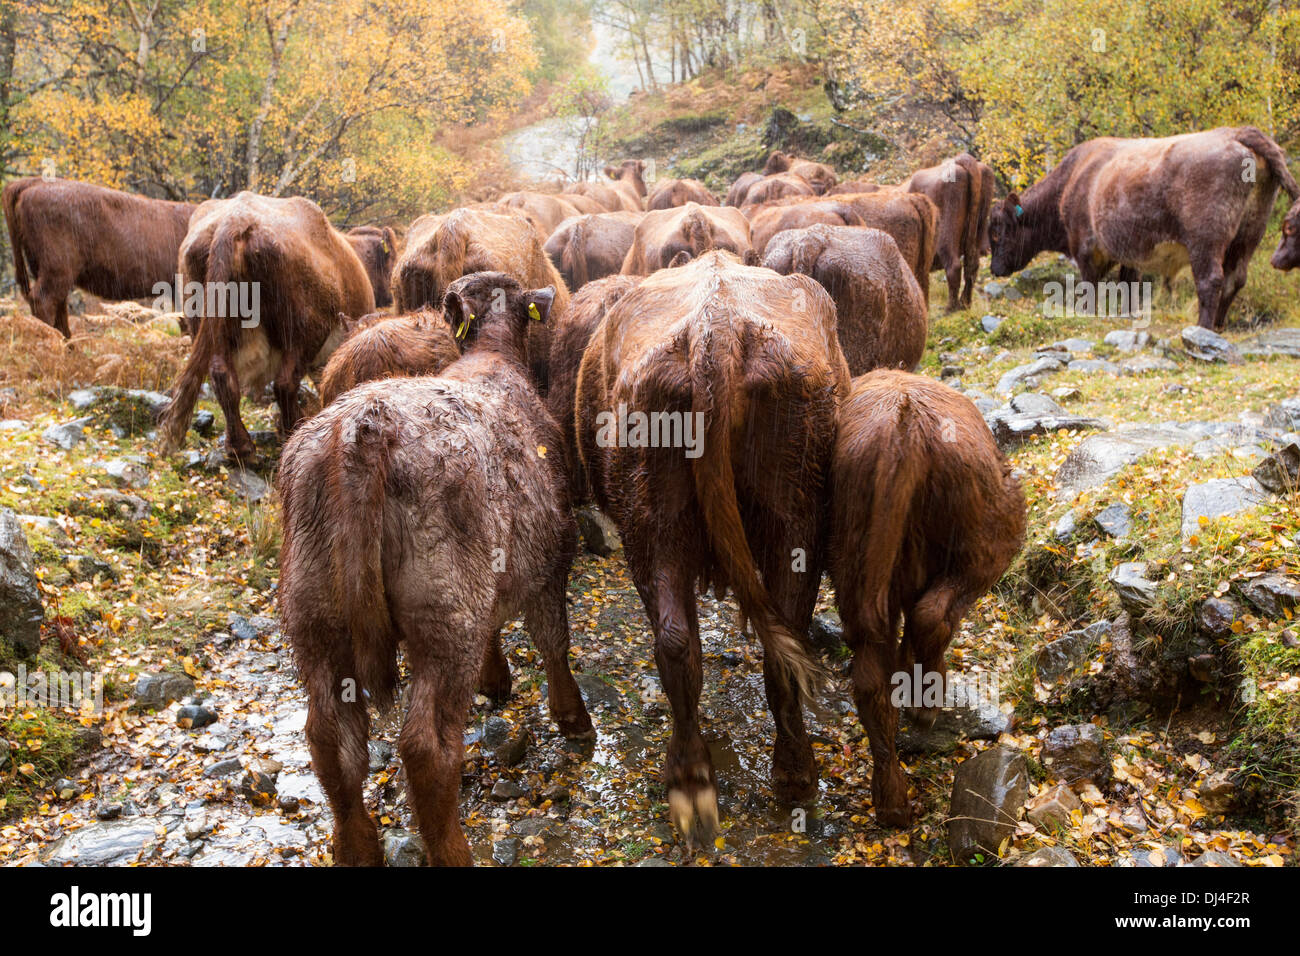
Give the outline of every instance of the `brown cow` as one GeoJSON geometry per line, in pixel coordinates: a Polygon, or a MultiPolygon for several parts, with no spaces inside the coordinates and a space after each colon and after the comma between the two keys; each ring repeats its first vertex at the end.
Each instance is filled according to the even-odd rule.
{"type": "Polygon", "coordinates": [[[610,186],[602,183],[585,181],[570,184],[563,189],[562,193],[565,197],[582,196],[594,201],[601,207],[600,212],[615,212],[624,210],[623,198],[619,192],[610,186]]]}
{"type": "Polygon", "coordinates": [[[1046,176],[1022,195],[1013,192],[994,208],[990,221],[993,275],[1006,276],[1024,267],[1038,253],[1048,249],[1072,256],[1085,283],[1098,284],[1114,264],[1171,278],[1189,264],[1196,284],[1201,327],[1223,328],[1230,304],[1246,282],[1248,263],[1266,228],[1279,185],[1295,200],[1300,192],[1278,144],[1255,127],[1215,128],[1211,130],[1157,139],[1098,138],[1075,146],[1046,176]]]}
{"type": "Polygon", "coordinates": [[[547,397],[548,410],[561,428],[570,479],[571,497],[575,505],[585,502],[590,496],[584,472],[577,452],[575,433],[575,401],[578,373],[586,347],[610,308],[642,280],[636,276],[611,275],[586,284],[571,297],[569,309],[561,320],[553,323],[550,359],[550,379],[547,397]]]}
{"type": "Polygon", "coordinates": [[[1278,246],[1270,258],[1270,266],[1283,271],[1288,271],[1300,265],[1300,201],[1296,201],[1288,211],[1283,221],[1278,246]]]}
{"type": "Polygon", "coordinates": [[[545,242],[544,250],[572,293],[590,281],[618,273],[633,241],[636,225],[643,219],[644,213],[621,211],[589,216],[580,216],[565,220],[545,242]]]}
{"type": "MultiPolygon", "coordinates": [[[[453,279],[479,271],[494,271],[512,275],[524,288],[556,287],[554,315],[557,322],[567,310],[569,295],[560,277],[543,250],[541,241],[525,219],[516,214],[484,208],[463,208],[444,214],[423,216],[412,223],[393,275],[395,302],[398,312],[411,312],[423,306],[437,306],[453,279]]],[[[537,323],[530,329],[528,352],[535,383],[544,394],[546,388],[550,333],[546,323],[537,323]]]]}
{"type": "Polygon", "coordinates": [[[600,205],[587,197],[570,195],[566,196],[525,191],[504,194],[494,204],[500,208],[522,211],[527,218],[537,226],[542,242],[566,219],[576,215],[597,213],[604,210],[600,205]]]}
{"type": "Polygon", "coordinates": [[[343,393],[365,382],[392,377],[434,375],[459,358],[461,354],[451,331],[438,310],[424,308],[412,314],[392,317],[366,325],[349,336],[335,351],[320,376],[319,392],[322,406],[327,406],[343,393]]]}
{"type": "Polygon", "coordinates": [[[658,210],[682,206],[689,202],[694,202],[706,206],[716,206],[720,205],[716,197],[700,181],[693,179],[665,179],[656,181],[646,200],[646,210],[658,210]]]}
{"type": "Polygon", "coordinates": [[[765,175],[746,190],[740,208],[751,215],[762,205],[778,200],[802,197],[810,198],[818,195],[813,186],[796,173],[786,172],[772,175],[765,175]]]}
{"type": "Polygon", "coordinates": [[[914,370],[923,356],[928,328],[926,302],[911,270],[890,235],[873,228],[817,225],[779,233],[768,246],[764,266],[784,275],[798,272],[814,278],[832,297],[836,305],[838,338],[852,376],[880,368],[914,370]]]}
{"type": "Polygon", "coordinates": [[[899,188],[926,195],[938,208],[934,268],[943,269],[948,285],[948,312],[970,307],[974,283],[978,273],[982,238],[992,201],[991,185],[993,181],[993,171],[968,153],[963,152],[939,165],[916,171],[899,188]]]}
{"type": "Polygon", "coordinates": [[[391,305],[393,300],[390,284],[390,274],[398,253],[396,233],[389,227],[359,226],[349,230],[345,235],[362,262],[371,283],[377,309],[384,309],[391,305]]]}
{"type": "Polygon", "coordinates": [[[643,177],[646,166],[644,160],[625,160],[618,167],[607,165],[604,169],[604,173],[611,181],[610,186],[618,193],[622,203],[622,208],[629,211],[644,211],[647,191],[643,177]]]}
{"type": "Polygon", "coordinates": [[[862,179],[839,183],[827,191],[827,196],[854,193],[865,193],[874,192],[886,187],[873,181],[862,179]]]}
{"type": "Polygon", "coordinates": [[[270,380],[280,410],[280,433],[289,434],[299,420],[298,391],[303,374],[317,375],[345,334],[347,317],[360,317],[374,310],[373,292],[363,264],[345,237],[332,227],[317,204],[303,198],[270,198],[244,191],[229,199],[208,201],[197,207],[179,256],[184,282],[198,282],[207,290],[194,345],[160,426],[164,453],[182,445],[203,379],[208,375],[226,420],[227,451],[241,461],[252,458],[253,445],[238,411],[241,388],[260,392],[270,380]],[[251,320],[230,315],[227,308],[212,309],[213,292],[234,291],[254,293],[257,309],[251,320]]]}
{"type": "Polygon", "coordinates": [[[805,276],[782,277],[715,251],[679,268],[656,271],[612,307],[585,352],[578,379],[577,442],[596,502],[619,526],[630,571],[649,615],[659,672],[675,721],[663,776],[673,823],[688,835],[696,813],[705,832],[717,824],[716,774],[700,731],[701,656],[694,593],[698,583],[731,588],[763,645],[766,690],[777,728],[771,779],[781,799],[803,799],[815,792],[817,773],[799,704],[818,672],[805,643],[824,559],[823,481],[834,440],[834,409],[850,378],[834,334],[834,305],[822,288],[805,276]]]}
{"type": "Polygon", "coordinates": [[[774,151],[768,158],[763,171],[765,176],[786,172],[790,172],[800,176],[811,185],[818,195],[824,195],[838,183],[838,177],[832,168],[825,164],[799,158],[780,151],[774,151]]]}
{"type": "MultiPolygon", "coordinates": [[[[1019,485],[974,404],[955,390],[924,377],[883,369],[855,379],[850,397],[842,404],[830,481],[832,541],[830,569],[848,646],[853,650],[853,688],[860,720],[867,732],[873,761],[872,796],[877,819],[884,826],[906,826],[910,821],[907,785],[895,754],[899,704],[917,705],[921,699],[890,700],[900,674],[911,677],[915,663],[927,678],[942,680],[946,674],[944,654],[968,607],[997,581],[1021,547],[1025,531],[1025,501],[1019,485]],[[899,642],[900,618],[906,622],[899,642]]],[[[916,713],[921,724],[930,725],[938,712],[927,706],[916,713]]]]}
{"type": "Polygon", "coordinates": [[[443,311],[450,326],[466,325],[466,354],[437,377],[399,379],[360,385],[305,424],[285,448],[280,478],[284,523],[280,609],[309,701],[306,731],[314,767],[334,813],[334,859],[345,866],[383,863],[376,828],[363,803],[369,719],[364,689],[381,708],[391,703],[398,680],[398,648],[403,647],[410,672],[409,701],[399,743],[412,806],[432,865],[469,865],[472,856],[457,813],[465,725],[481,663],[501,625],[521,613],[546,665],[551,714],[567,737],[590,740],[595,733],[568,664],[567,576],[576,547],[576,527],[568,502],[563,456],[543,451],[560,445],[558,430],[528,379],[524,354],[530,313],[544,319],[554,297],[551,289],[524,291],[511,276],[488,273],[459,278],[447,291],[443,311]]]}
{"type": "Polygon", "coordinates": [[[161,296],[159,286],[173,287],[177,271],[177,256],[196,205],[152,199],[86,183],[28,177],[5,184],[1,200],[8,226],[16,281],[34,316],[70,338],[66,297],[75,286],[109,301],[161,296]]]}
{"type": "Polygon", "coordinates": [[[753,258],[749,222],[740,211],[729,207],[707,207],[690,202],[686,206],[648,212],[636,228],[632,245],[622,265],[621,272],[627,275],[645,275],[667,266],[679,253],[685,252],[694,258],[714,249],[729,251],[741,257],[753,258]]]}
{"type": "Polygon", "coordinates": [[[816,198],[788,202],[782,201],[755,208],[750,217],[752,243],[756,253],[762,256],[771,240],[777,234],[790,229],[798,229],[817,224],[848,226],[864,226],[864,220],[858,211],[849,203],[832,198],[816,198]]]}
{"type": "Polygon", "coordinates": [[[728,190],[725,205],[740,208],[744,203],[749,189],[764,178],[762,173],[756,172],[745,172],[740,175],[728,190]]]}

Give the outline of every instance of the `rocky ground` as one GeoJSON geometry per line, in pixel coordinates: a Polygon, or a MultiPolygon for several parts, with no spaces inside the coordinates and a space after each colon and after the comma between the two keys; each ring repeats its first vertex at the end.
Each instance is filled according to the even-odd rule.
{"type": "MultiPolygon", "coordinates": [[[[1300,426],[1300,322],[1288,319],[1214,338],[1187,332],[1185,289],[1147,327],[1087,317],[1046,320],[1035,311],[1036,286],[1061,265],[1049,262],[1016,283],[990,283],[972,311],[943,316],[936,286],[925,372],[968,392],[1021,473],[1031,508],[1027,547],[1000,585],[973,610],[948,656],[956,680],[999,691],[997,705],[947,710],[934,730],[901,733],[918,819],[909,830],[878,829],[871,810],[869,754],[847,693],[847,658],[828,589],[812,634],[834,678],[809,716],[822,778],[818,798],[801,808],[777,805],[767,786],[771,735],[756,644],[736,631],[733,605],[702,597],[705,730],[719,775],[724,828],[714,846],[686,848],[673,837],[657,776],[671,725],[652,659],[645,617],[619,553],[582,555],[569,586],[575,668],[599,733],[592,751],[570,750],[547,717],[541,663],[518,622],[506,636],[516,692],[502,709],[478,700],[467,733],[461,811],[478,862],[502,864],[741,864],[1290,865],[1295,849],[1300,644],[1292,618],[1300,575],[1294,490],[1300,426]]],[[[329,814],[307,762],[304,700],[275,617],[278,538],[270,410],[246,406],[269,466],[259,473],[231,470],[220,455],[220,413],[203,401],[185,452],[164,460],[153,455],[152,418],[185,352],[172,320],[124,307],[73,321],[78,336],[68,352],[12,302],[0,305],[0,618],[15,638],[0,650],[0,668],[90,670],[104,676],[103,711],[0,710],[0,864],[315,865],[329,863],[329,814]],[[45,619],[38,629],[20,623],[37,599],[45,619]]],[[[392,864],[420,861],[394,748],[400,713],[377,719],[367,796],[392,864]]]]}

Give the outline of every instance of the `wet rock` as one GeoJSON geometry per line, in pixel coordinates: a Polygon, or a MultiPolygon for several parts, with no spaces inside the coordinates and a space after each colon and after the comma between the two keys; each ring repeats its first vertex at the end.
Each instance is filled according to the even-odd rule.
{"type": "Polygon", "coordinates": [[[138,522],[148,517],[152,509],[150,503],[141,498],[112,489],[96,489],[89,492],[78,494],[73,497],[73,505],[80,511],[85,512],[89,510],[100,509],[120,519],[138,522]]]}
{"type": "Polygon", "coordinates": [[[1045,683],[1053,683],[1088,661],[1094,656],[1101,643],[1111,632],[1111,624],[1107,621],[1098,621],[1083,629],[1068,632],[1060,638],[1049,643],[1040,650],[1036,660],[1036,671],[1039,679],[1045,683]]]}
{"type": "Polygon", "coordinates": [[[1243,586],[1241,590],[1246,599],[1265,617],[1274,618],[1283,616],[1285,609],[1294,608],[1300,601],[1300,582],[1283,574],[1275,572],[1257,577],[1243,586]]]}
{"type": "Polygon", "coordinates": [[[215,416],[211,411],[203,410],[196,412],[193,418],[192,425],[193,430],[201,437],[210,437],[213,431],[215,423],[215,416]]]}
{"type": "Polygon", "coordinates": [[[1063,847],[1054,846],[1052,847],[1043,847],[1018,859],[1014,865],[1018,867],[1079,867],[1079,863],[1071,853],[1063,847]]]}
{"type": "Polygon", "coordinates": [[[1052,390],[1051,397],[1059,402],[1066,401],[1072,402],[1080,400],[1083,396],[1081,391],[1075,387],[1067,386],[1063,386],[1052,390]]]}
{"type": "Polygon", "coordinates": [[[614,522],[593,504],[576,509],[575,515],[584,546],[588,552],[601,557],[607,557],[622,549],[621,538],[614,522]]]}
{"type": "Polygon", "coordinates": [[[1226,814],[1234,808],[1237,797],[1237,789],[1228,772],[1221,771],[1212,775],[1202,782],[1198,788],[1198,801],[1212,814],[1226,814]]]}
{"type": "Polygon", "coordinates": [[[94,582],[97,578],[103,581],[116,581],[119,576],[115,568],[107,562],[92,555],[83,555],[69,554],[63,556],[64,565],[68,569],[71,579],[78,582],[94,582]]]}
{"type": "Polygon", "coordinates": [[[35,573],[34,557],[24,532],[14,512],[5,508],[0,510],[0,634],[20,655],[29,656],[36,654],[40,646],[40,629],[45,614],[35,573]]]}
{"type": "Polygon", "coordinates": [[[940,710],[932,727],[924,728],[909,723],[900,729],[896,741],[898,751],[905,754],[924,753],[941,753],[949,751],[958,743],[965,740],[994,739],[1011,728],[1011,719],[993,704],[976,702],[973,706],[946,707],[940,710]]]}
{"type": "Polygon", "coordinates": [[[523,760],[530,742],[530,735],[525,727],[514,727],[500,717],[490,716],[485,723],[482,745],[483,751],[489,754],[498,765],[504,767],[513,767],[523,760]]]}
{"type": "Polygon", "coordinates": [[[1300,329],[1290,328],[1286,329],[1270,329],[1262,332],[1248,341],[1241,343],[1238,347],[1241,354],[1248,357],[1272,356],[1279,355],[1300,358],[1300,329]]]}
{"type": "Polygon", "coordinates": [[[367,742],[368,760],[368,765],[370,773],[376,773],[385,769],[392,760],[394,752],[393,746],[386,741],[372,740],[367,742]]]}
{"type": "Polygon", "coordinates": [[[1282,632],[1281,639],[1284,646],[1288,648],[1293,649],[1300,647],[1300,639],[1295,630],[1290,628],[1282,632]]]}
{"type": "Polygon", "coordinates": [[[96,805],[95,812],[96,819],[102,821],[110,821],[120,819],[123,813],[124,809],[123,804],[116,802],[109,803],[102,801],[96,805]]]}
{"type": "Polygon", "coordinates": [[[178,673],[162,672],[164,673],[142,673],[138,676],[134,692],[137,707],[144,709],[161,709],[173,701],[184,699],[195,692],[195,682],[186,675],[178,673]]]}
{"type": "Polygon", "coordinates": [[[1078,529],[1078,521],[1076,513],[1071,509],[1063,514],[1053,527],[1053,537],[1058,541],[1064,542],[1073,537],[1078,529]]]}
{"type": "Polygon", "coordinates": [[[1102,730],[1093,723],[1060,726],[1050,731],[1044,743],[1040,761],[1053,777],[1067,784],[1089,781],[1100,787],[1108,782],[1113,773],[1102,730]]]}
{"type": "Polygon", "coordinates": [[[1239,513],[1255,507],[1267,500],[1267,493],[1253,477],[1213,479],[1203,483],[1190,485],[1185,492],[1183,501],[1181,533],[1184,541],[1199,532],[1201,517],[1210,520],[1239,513]]]}
{"type": "Polygon", "coordinates": [[[1265,426],[1292,432],[1300,431],[1300,396],[1288,398],[1270,407],[1265,417],[1265,426]]]}
{"type": "Polygon", "coordinates": [[[1120,366],[1107,360],[1087,359],[1077,359],[1070,364],[1071,371],[1090,373],[1104,373],[1119,376],[1121,372],[1120,366]]]}
{"type": "Polygon", "coordinates": [[[176,722],[180,727],[188,729],[197,729],[213,723],[217,720],[217,716],[212,710],[200,705],[187,705],[178,709],[176,715],[176,722]]]}
{"type": "Polygon", "coordinates": [[[71,542],[67,534],[55,518],[33,515],[16,514],[16,518],[26,531],[38,530],[46,535],[56,544],[65,545],[71,542]]]}
{"type": "Polygon", "coordinates": [[[152,849],[157,838],[154,822],[149,820],[133,820],[117,822],[96,822],[66,835],[54,843],[44,855],[44,862],[53,865],[74,864],[84,866],[102,866],[123,865],[134,861],[152,849]]]}
{"type": "Polygon", "coordinates": [[[1077,445],[1057,471],[1055,481],[1058,487],[1068,492],[1076,493],[1103,484],[1111,477],[1152,450],[1173,446],[1189,446],[1197,440],[1197,436],[1183,429],[1172,426],[1133,426],[1129,425],[1102,434],[1090,436],[1077,445]]]}
{"type": "Polygon", "coordinates": [[[964,367],[957,365],[946,365],[941,368],[940,375],[941,381],[947,382],[954,379],[959,381],[965,373],[964,367]]]}
{"type": "Polygon", "coordinates": [[[1182,344],[1187,354],[1198,361],[1208,362],[1238,364],[1242,363],[1242,356],[1235,346],[1221,335],[1200,326],[1190,326],[1184,328],[1181,333],[1182,344]]]}
{"type": "Polygon", "coordinates": [[[1291,443],[1267,458],[1253,470],[1252,477],[1266,490],[1275,494],[1289,494],[1300,486],[1300,445],[1291,443]]]}
{"type": "Polygon", "coordinates": [[[85,437],[85,428],[94,420],[89,417],[83,417],[64,423],[50,426],[43,431],[42,436],[43,440],[66,451],[76,447],[85,437]]]}
{"type": "Polygon", "coordinates": [[[621,693],[608,682],[588,673],[575,674],[575,680],[581,692],[584,702],[589,709],[600,709],[616,712],[623,707],[623,699],[621,693]]]}
{"type": "Polygon", "coordinates": [[[1141,616],[1154,602],[1159,584],[1150,580],[1145,576],[1147,567],[1145,562],[1127,562],[1119,565],[1109,573],[1108,579],[1118,596],[1122,605],[1130,614],[1141,616]]]}
{"type": "Polygon", "coordinates": [[[526,791],[511,781],[504,779],[498,779],[490,791],[490,799],[499,802],[507,802],[516,800],[525,795],[526,791]]]}
{"type": "Polygon", "coordinates": [[[514,864],[518,859],[521,845],[521,841],[517,838],[507,837],[494,842],[492,846],[492,860],[500,866],[509,866],[514,864]]]}
{"type": "Polygon", "coordinates": [[[1029,381],[1045,375],[1057,373],[1067,368],[1064,362],[1051,358],[1043,358],[1030,363],[1013,368],[1002,376],[995,387],[995,391],[999,394],[1006,394],[1012,392],[1016,387],[1029,381]]]}
{"type": "Polygon", "coordinates": [[[1113,538],[1123,538],[1131,531],[1132,523],[1130,509],[1124,503],[1114,503],[1095,515],[1093,520],[1102,531],[1113,538]]]}
{"type": "Polygon", "coordinates": [[[1079,338],[1071,338],[1053,343],[1052,348],[1060,350],[1066,350],[1072,353],[1091,352],[1095,347],[1095,342],[1092,340],[1079,338]]]}
{"type": "Polygon", "coordinates": [[[1132,352],[1137,351],[1146,346],[1150,341],[1150,336],[1147,332],[1128,329],[1118,329],[1107,333],[1104,337],[1104,343],[1122,352],[1132,352]]]}
{"type": "Polygon", "coordinates": [[[814,616],[809,629],[809,636],[813,645],[823,650],[832,652],[837,651],[844,646],[843,624],[838,614],[834,612],[828,612],[814,616]]]}
{"type": "Polygon", "coordinates": [[[244,617],[234,612],[229,612],[227,619],[227,625],[233,636],[242,641],[256,641],[260,635],[258,630],[244,617]]]}
{"type": "Polygon", "coordinates": [[[1189,864],[1183,864],[1192,867],[1240,867],[1244,865],[1222,851],[1210,850],[1202,854],[1189,864]]]}
{"type": "Polygon", "coordinates": [[[1180,847],[1171,846],[1135,849],[1126,861],[1121,861],[1121,865],[1140,868],[1168,868],[1184,865],[1184,859],[1180,847]]]}
{"type": "Polygon", "coordinates": [[[1140,355],[1121,360],[1118,364],[1122,375],[1137,375],[1155,372],[1168,372],[1177,371],[1178,365],[1174,362],[1166,358],[1150,355],[1140,355]]]}
{"type": "Polygon", "coordinates": [[[1217,640],[1227,639],[1232,633],[1232,625],[1240,616],[1240,608],[1231,598],[1221,597],[1213,597],[1204,601],[1198,609],[1196,617],[1198,626],[1204,634],[1217,640]]]}
{"type": "Polygon", "coordinates": [[[987,857],[997,855],[1001,843],[1013,832],[1028,794],[1028,770],[1023,754],[999,744],[959,764],[956,771],[951,802],[948,829],[949,846],[954,860],[960,865],[969,864],[977,854],[987,857]]]}
{"type": "Polygon", "coordinates": [[[271,803],[276,795],[276,778],[284,766],[281,762],[268,758],[255,758],[247,763],[240,787],[240,792],[251,802],[262,804],[271,803]]]}
{"type": "Polygon", "coordinates": [[[81,795],[82,789],[80,786],[69,778],[58,778],[55,782],[52,788],[57,798],[61,800],[69,800],[81,795]]]}
{"type": "Polygon", "coordinates": [[[250,503],[260,502],[270,494],[270,485],[254,472],[235,468],[230,468],[227,473],[227,482],[231,489],[240,497],[250,503]]]}
{"type": "Polygon", "coordinates": [[[148,469],[140,463],[126,459],[121,458],[108,461],[103,466],[104,471],[113,482],[120,487],[128,487],[139,490],[149,487],[151,478],[148,469]]]}
{"type": "Polygon", "coordinates": [[[1044,829],[1067,826],[1070,821],[1070,813],[1081,806],[1081,802],[1069,787],[1059,784],[1038,795],[1026,805],[1026,817],[1037,826],[1044,829]]]}
{"type": "Polygon", "coordinates": [[[571,795],[567,787],[562,784],[553,784],[543,789],[539,794],[539,798],[542,802],[561,803],[566,803],[571,799],[571,795]]]}
{"type": "Polygon", "coordinates": [[[424,843],[419,835],[400,828],[394,828],[385,831],[381,839],[381,843],[385,864],[390,867],[420,867],[428,864],[424,843]]]}
{"type": "Polygon", "coordinates": [[[243,770],[243,765],[239,758],[232,757],[216,762],[204,769],[203,773],[205,777],[219,779],[235,775],[243,770]]]}
{"type": "Polygon", "coordinates": [[[212,832],[213,826],[205,813],[200,813],[185,820],[183,828],[183,833],[186,839],[190,841],[200,840],[212,832]]]}
{"type": "Polygon", "coordinates": [[[3,769],[8,760],[10,752],[10,746],[7,740],[0,738],[0,769],[3,769]]]}

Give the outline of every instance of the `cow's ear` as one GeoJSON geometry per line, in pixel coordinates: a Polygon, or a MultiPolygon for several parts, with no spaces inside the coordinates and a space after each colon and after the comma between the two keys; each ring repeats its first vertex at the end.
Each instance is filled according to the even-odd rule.
{"type": "Polygon", "coordinates": [[[463,343],[467,334],[470,322],[475,318],[465,301],[459,293],[454,291],[448,291],[445,295],[443,301],[443,316],[458,343],[463,343]]]}
{"type": "Polygon", "coordinates": [[[616,172],[615,168],[611,165],[606,165],[603,170],[606,177],[612,179],[616,179],[616,172]]]}
{"type": "Polygon", "coordinates": [[[756,251],[751,248],[745,251],[742,258],[743,264],[747,266],[760,266],[760,260],[756,251]]]}
{"type": "Polygon", "coordinates": [[[542,289],[531,290],[525,294],[525,303],[529,317],[534,320],[545,323],[550,313],[555,297],[555,290],[553,286],[548,286],[542,289]]]}
{"type": "Polygon", "coordinates": [[[390,227],[385,227],[383,231],[384,238],[382,247],[385,254],[389,256],[395,256],[396,252],[397,240],[395,231],[390,227]]]}
{"type": "Polygon", "coordinates": [[[636,160],[636,169],[638,174],[643,174],[646,168],[646,164],[644,160],[636,160]]]}
{"type": "Polygon", "coordinates": [[[691,253],[687,250],[681,250],[673,256],[666,268],[677,268],[689,263],[692,259],[691,253]]]}
{"type": "Polygon", "coordinates": [[[1020,198],[1017,192],[1010,192],[1006,198],[1004,206],[1008,209],[1017,217],[1023,214],[1023,210],[1020,203],[1020,198]]]}

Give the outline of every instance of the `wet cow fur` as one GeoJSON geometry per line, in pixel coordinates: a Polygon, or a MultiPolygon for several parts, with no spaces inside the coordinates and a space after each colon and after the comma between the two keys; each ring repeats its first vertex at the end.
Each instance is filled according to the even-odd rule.
{"type": "Polygon", "coordinates": [[[818,195],[824,195],[838,184],[838,177],[829,165],[796,157],[780,151],[774,151],[768,158],[763,171],[765,175],[790,172],[800,176],[809,183],[818,195]]]}
{"type": "Polygon", "coordinates": [[[397,649],[404,649],[410,674],[408,703],[398,748],[430,865],[468,865],[472,859],[458,814],[464,728],[484,657],[502,625],[521,613],[546,665],[551,714],[567,737],[590,740],[595,733],[568,664],[569,636],[565,588],[577,541],[562,457],[540,451],[561,445],[558,430],[528,378],[524,355],[530,304],[545,318],[554,293],[548,289],[524,291],[511,276],[478,273],[452,282],[443,305],[449,327],[468,321],[465,356],[435,377],[397,379],[358,386],[301,427],[285,448],[280,478],[284,523],[280,611],[310,703],[306,729],[314,768],[334,812],[334,860],[343,865],[379,865],[383,860],[375,825],[363,803],[369,719],[363,688],[382,709],[397,689],[397,649]]]}
{"type": "Polygon", "coordinates": [[[646,210],[666,209],[685,205],[688,201],[707,206],[716,206],[720,205],[716,197],[700,181],[693,179],[664,179],[656,182],[650,190],[646,203],[646,210]]]}
{"type": "Polygon", "coordinates": [[[396,233],[389,227],[361,226],[348,230],[345,236],[362,262],[372,286],[376,308],[385,309],[393,303],[390,281],[391,271],[398,254],[396,233]]]}
{"type": "MultiPolygon", "coordinates": [[[[894,674],[912,674],[914,662],[927,674],[946,674],[945,652],[968,608],[996,582],[1020,549],[1025,533],[1025,501],[1019,485],[974,404],[953,389],[925,377],[883,370],[854,379],[850,396],[841,406],[830,484],[833,535],[830,569],[847,643],[853,653],[852,680],[859,717],[867,732],[873,761],[872,798],[880,824],[905,827],[911,820],[906,781],[894,750],[899,711],[892,699],[894,674]]],[[[922,725],[931,725],[938,711],[929,708],[916,714],[922,725]]]]}
{"type": "Polygon", "coordinates": [[[726,253],[713,252],[681,267],[657,271],[631,290],[610,310],[588,346],[579,372],[577,425],[580,454],[597,504],[618,524],[631,574],[651,620],[656,662],[675,722],[663,775],[673,822],[683,834],[713,829],[717,823],[716,775],[700,730],[701,652],[694,592],[710,582],[718,593],[729,585],[763,644],[765,685],[776,726],[772,779],[781,799],[803,799],[815,792],[817,772],[800,710],[800,695],[816,682],[816,669],[805,643],[824,559],[823,483],[833,445],[835,404],[848,387],[848,372],[834,335],[834,305],[822,288],[805,276],[780,277],[769,270],[744,266],[726,253]],[[622,405],[630,412],[697,414],[704,417],[700,457],[688,459],[682,447],[632,447],[598,434],[600,412],[613,413],[622,405]],[[796,549],[806,557],[806,566],[791,561],[796,549]]]}
{"type": "Polygon", "coordinates": [[[632,245],[623,263],[621,272],[626,275],[645,275],[666,267],[682,252],[694,259],[713,249],[725,250],[741,257],[753,257],[749,222],[740,211],[730,207],[710,207],[688,202],[686,206],[648,212],[636,228],[632,245]]]}
{"type": "Polygon", "coordinates": [[[543,248],[571,292],[576,292],[588,282],[610,275],[618,274],[633,241],[636,227],[645,214],[637,212],[622,211],[567,218],[546,241],[543,248]]]}
{"type": "MultiPolygon", "coordinates": [[[[463,208],[444,214],[422,216],[411,225],[393,275],[395,306],[399,312],[411,312],[425,305],[437,307],[450,284],[459,277],[481,271],[497,271],[511,276],[525,288],[556,287],[556,299],[553,309],[553,321],[558,321],[567,309],[569,296],[566,287],[545,253],[540,239],[526,220],[512,212],[482,208],[463,208]]],[[[528,354],[530,370],[544,395],[548,378],[549,330],[546,323],[535,323],[529,330],[528,354]]]]}
{"type": "Polygon", "coordinates": [[[75,286],[104,299],[123,300],[157,296],[157,283],[175,283],[178,253],[196,205],[152,199],[86,183],[28,177],[6,183],[1,199],[8,227],[17,285],[36,317],[70,338],[66,297],[75,286]]]}
{"type": "Polygon", "coordinates": [[[362,383],[391,377],[436,375],[461,356],[452,332],[438,310],[424,308],[412,314],[386,318],[356,330],[335,351],[321,375],[319,391],[322,405],[329,405],[340,395],[362,383]]]}
{"type": "Polygon", "coordinates": [[[998,277],[1023,269],[1037,253],[1047,250],[1068,254],[1075,262],[1085,283],[1100,283],[1115,264],[1121,266],[1121,281],[1134,281],[1139,271],[1171,278],[1189,264],[1197,290],[1200,326],[1221,330],[1232,301],[1246,282],[1249,261],[1266,228],[1279,186],[1295,201],[1300,193],[1279,146],[1260,130],[1245,125],[1155,139],[1098,138],[1076,145],[1045,177],[1022,194],[1012,193],[994,207],[990,218],[991,270],[998,277]]]}
{"type": "Polygon", "coordinates": [[[622,203],[622,208],[631,211],[644,211],[647,192],[644,176],[646,164],[643,160],[626,160],[617,166],[607,165],[603,171],[610,181],[609,186],[617,192],[622,203]]]}
{"type": "Polygon", "coordinates": [[[287,436],[300,418],[298,389],[304,374],[317,375],[346,334],[348,318],[358,318],[374,310],[373,290],[362,263],[346,238],[329,224],[319,206],[303,198],[278,199],[242,192],[230,199],[205,201],[196,211],[180,253],[181,272],[185,283],[258,283],[260,306],[256,324],[249,327],[239,317],[201,316],[197,336],[160,427],[164,453],[181,446],[204,378],[209,377],[226,421],[227,451],[242,461],[252,459],[253,445],[238,411],[241,390],[260,392],[270,380],[280,412],[279,430],[287,436]]]}
{"type": "Polygon", "coordinates": [[[772,238],[781,232],[819,224],[847,226],[860,226],[866,224],[861,215],[851,204],[832,198],[819,198],[775,203],[754,209],[750,216],[751,240],[756,253],[762,256],[772,238]]]}
{"type": "Polygon", "coordinates": [[[861,218],[864,225],[884,231],[892,237],[916,279],[928,308],[929,298],[929,276],[934,256],[938,215],[937,208],[929,198],[919,193],[906,193],[894,186],[869,193],[840,195],[836,200],[851,205],[861,218]]]}
{"type": "Polygon", "coordinates": [[[830,293],[836,305],[838,338],[851,374],[860,375],[880,367],[913,371],[923,356],[928,329],[926,303],[915,278],[890,235],[873,228],[817,225],[779,233],[768,245],[763,265],[783,275],[799,272],[811,277],[830,293]]]}
{"type": "Polygon", "coordinates": [[[948,312],[970,306],[974,282],[978,274],[982,240],[987,238],[986,226],[991,205],[994,180],[991,168],[964,152],[939,165],[916,171],[902,186],[908,191],[924,194],[936,205],[938,212],[934,261],[931,267],[943,269],[948,286],[948,312]]]}

